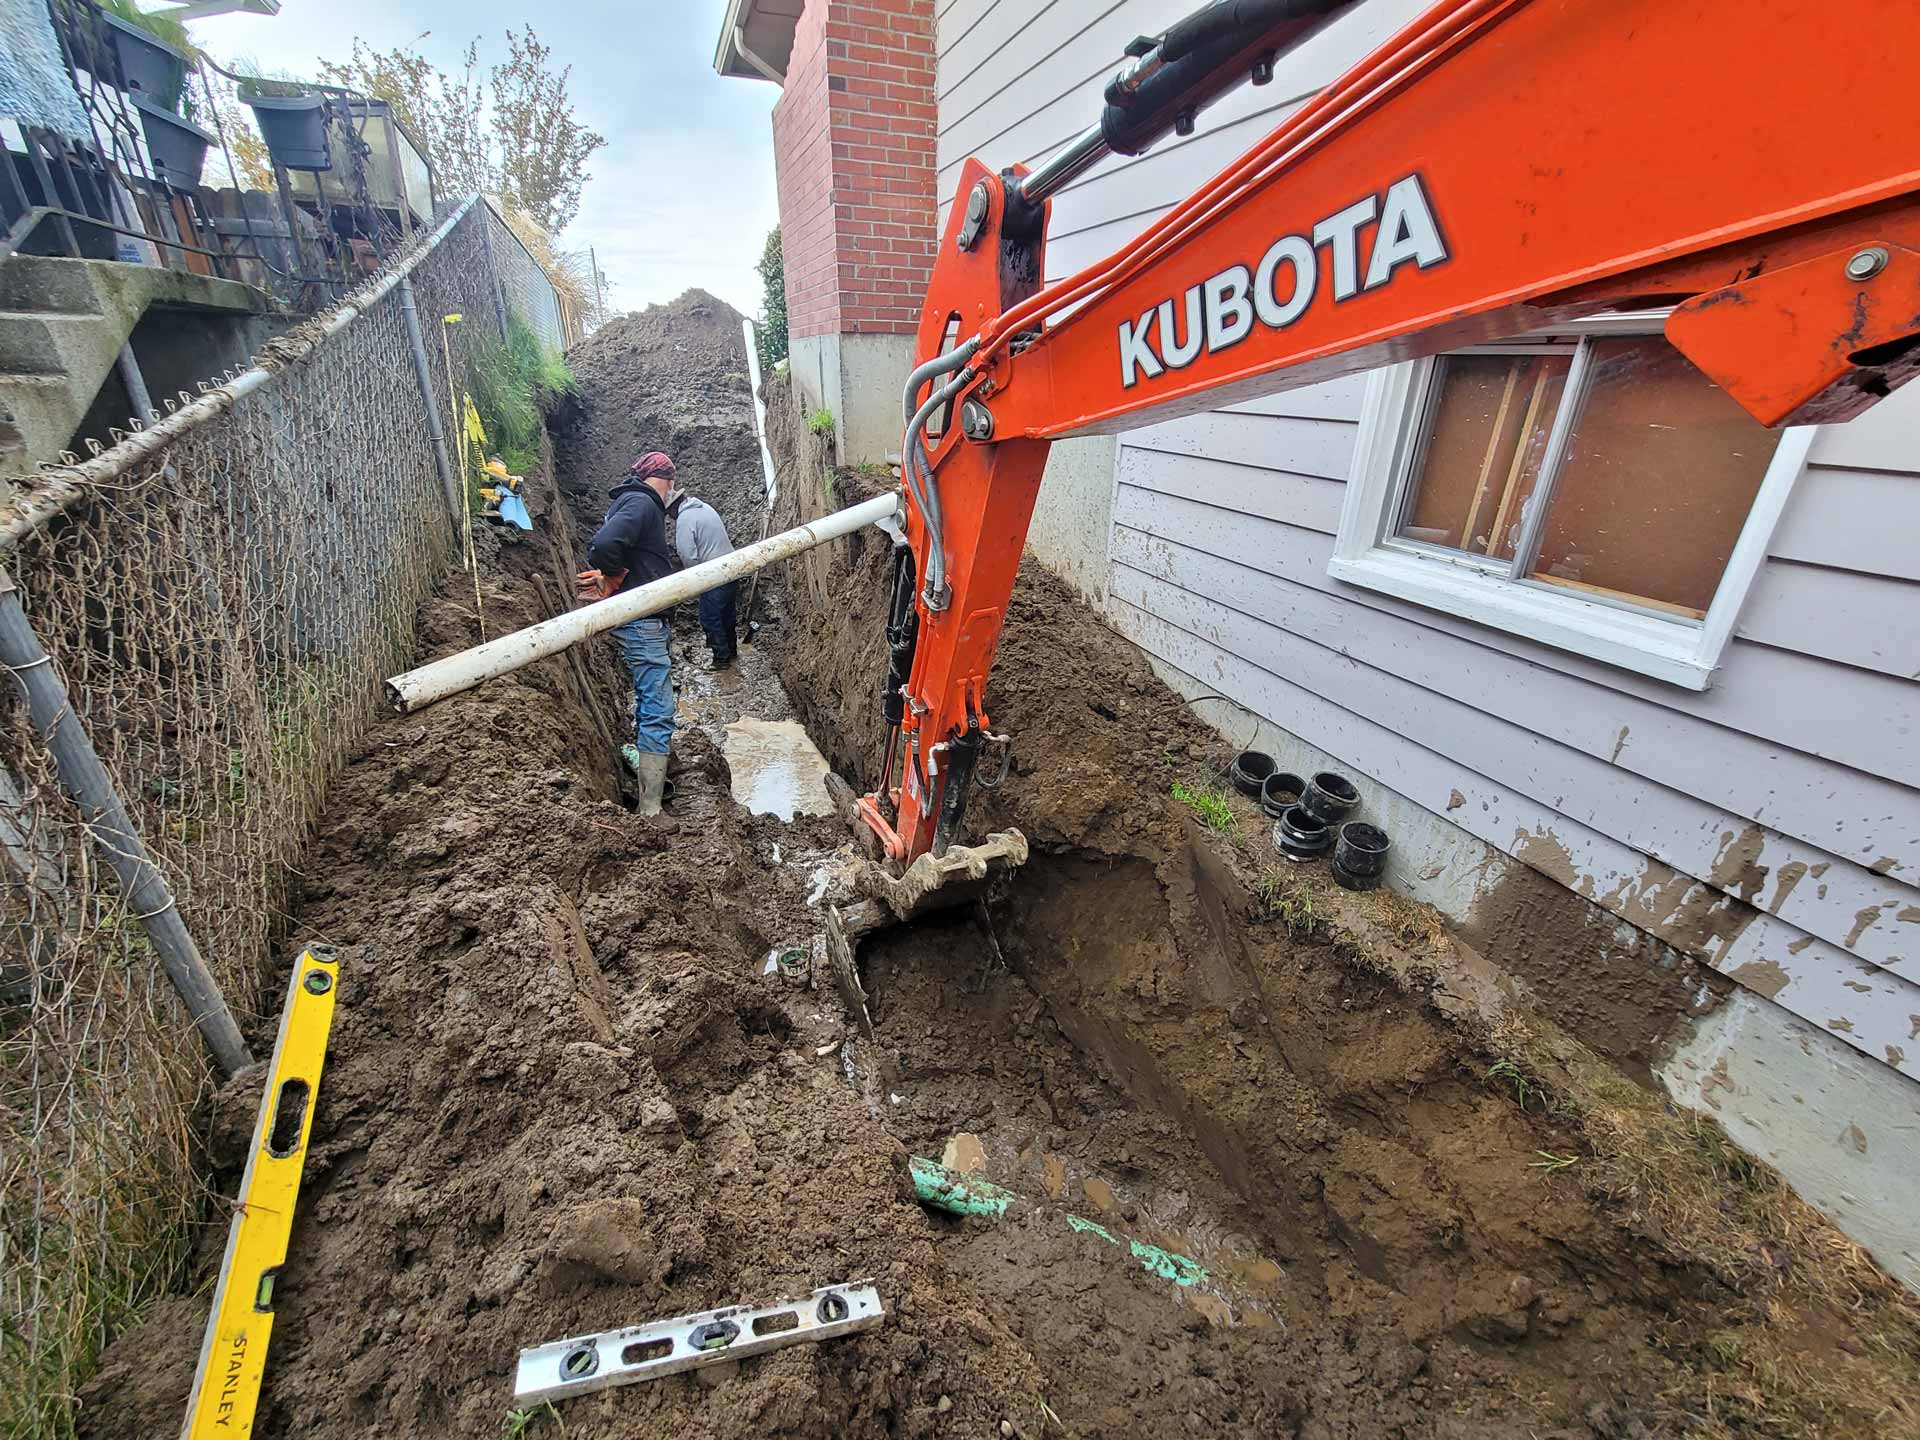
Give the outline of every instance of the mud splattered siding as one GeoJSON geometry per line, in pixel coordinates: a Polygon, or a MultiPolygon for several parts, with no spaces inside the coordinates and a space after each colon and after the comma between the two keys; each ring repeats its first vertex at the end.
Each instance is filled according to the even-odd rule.
{"type": "MultiPolygon", "coordinates": [[[[1121,439],[1114,466],[1104,592],[1114,624],[1157,656],[1652,935],[1879,1061],[1920,1079],[1920,548],[1920,386],[1815,441],[1711,689],[1695,694],[1326,577],[1359,425],[1362,377],[1139,430],[1121,439]]],[[[938,5],[940,194],[946,198],[968,153],[999,164],[1040,159],[1090,122],[1114,58],[1133,35],[1158,31],[1191,8],[1190,0],[1128,0],[1108,6],[944,0],[938,5]]],[[[1283,111],[1423,8],[1420,0],[1376,0],[1285,62],[1273,85],[1241,93],[1208,114],[1198,136],[1103,166],[1056,201],[1048,271],[1067,274],[1119,244],[1258,137],[1283,111]]]]}

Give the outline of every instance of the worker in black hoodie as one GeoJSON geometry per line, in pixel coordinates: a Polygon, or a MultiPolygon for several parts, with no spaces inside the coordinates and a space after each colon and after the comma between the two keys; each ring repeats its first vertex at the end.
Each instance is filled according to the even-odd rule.
{"type": "MultiPolygon", "coordinates": [[[[633,462],[627,479],[613,488],[608,512],[587,550],[590,568],[577,576],[580,600],[596,601],[667,576],[674,569],[667,542],[665,505],[675,474],[674,462],[662,452],[649,452],[633,462]]],[[[671,678],[667,623],[662,615],[631,620],[611,631],[632,676],[635,694],[635,740],[631,760],[640,782],[639,814],[653,817],[660,812],[676,710],[671,678]]]]}

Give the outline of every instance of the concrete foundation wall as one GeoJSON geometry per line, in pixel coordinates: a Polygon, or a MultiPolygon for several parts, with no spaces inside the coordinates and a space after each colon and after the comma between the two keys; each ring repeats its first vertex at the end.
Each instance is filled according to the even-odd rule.
{"type": "Polygon", "coordinates": [[[1028,546],[1038,559],[1099,609],[1105,606],[1109,568],[1109,547],[1115,479],[1116,438],[1097,436],[1056,442],[1052,447],[1028,536],[1028,546]]]}
{"type": "Polygon", "coordinates": [[[1920,1239],[1915,1226],[1916,1197],[1920,1197],[1920,1087],[1842,1044],[1823,1031],[1742,990],[1734,992],[1725,1006],[1696,1023],[1689,1038],[1660,1070],[1660,1077],[1676,1100],[1716,1118],[1736,1142],[1774,1166],[1802,1196],[1866,1249],[1890,1273],[1920,1292],[1920,1239]]]}
{"type": "Polygon", "coordinates": [[[793,403],[803,416],[822,408],[833,409],[833,401],[839,394],[839,336],[830,334],[790,337],[788,363],[793,389],[793,403]]]}
{"type": "Polygon", "coordinates": [[[899,451],[904,429],[902,405],[905,381],[912,368],[915,339],[911,334],[861,334],[842,334],[838,337],[840,388],[836,406],[836,460],[843,465],[878,464],[899,451]]]}
{"type": "Polygon", "coordinates": [[[914,336],[891,334],[826,334],[791,339],[788,362],[803,415],[825,408],[835,417],[833,462],[843,466],[885,463],[889,455],[898,453],[903,431],[902,391],[912,364],[914,336]]]}

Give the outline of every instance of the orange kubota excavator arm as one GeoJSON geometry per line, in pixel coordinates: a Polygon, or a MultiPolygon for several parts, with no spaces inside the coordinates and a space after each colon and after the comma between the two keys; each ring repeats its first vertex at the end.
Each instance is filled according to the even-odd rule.
{"type": "Polygon", "coordinates": [[[1105,261],[1042,286],[1049,195],[1109,152],[1138,153],[1234,85],[1271,76],[1274,58],[1355,0],[1219,0],[1160,37],[1143,38],[1109,88],[1101,123],[1036,172],[966,163],[933,269],[907,401],[908,545],[898,553],[885,705],[893,728],[884,777],[860,811],[896,860],[942,852],[957,832],[988,730],[987,678],[1052,438],[1110,432],[1614,308],[1670,306],[1669,340],[1765,425],[1844,421],[1908,380],[1920,361],[1920,12],[1908,5],[1791,0],[1444,0],[1289,115],[1239,160],[1105,261]]]}

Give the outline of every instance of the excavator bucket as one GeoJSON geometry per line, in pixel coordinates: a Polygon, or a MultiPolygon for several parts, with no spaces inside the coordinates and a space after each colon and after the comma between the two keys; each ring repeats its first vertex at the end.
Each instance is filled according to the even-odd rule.
{"type": "Polygon", "coordinates": [[[826,947],[829,964],[844,1003],[871,1038],[872,1025],[855,961],[856,946],[868,934],[933,913],[966,905],[983,905],[988,888],[997,878],[1024,864],[1030,851],[1025,837],[1017,828],[993,833],[976,846],[950,846],[943,855],[923,854],[897,877],[875,862],[862,860],[839,879],[840,900],[826,904],[826,947]]]}

